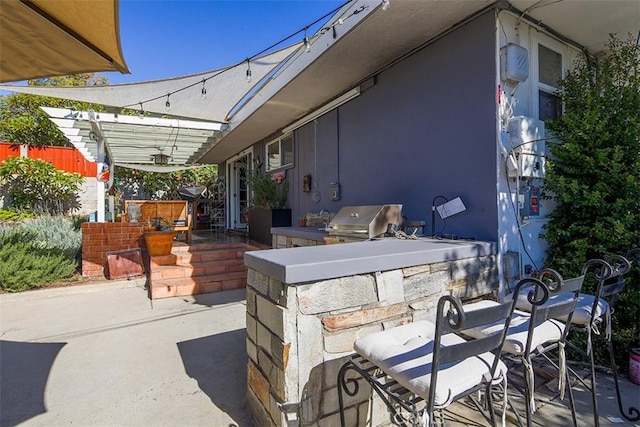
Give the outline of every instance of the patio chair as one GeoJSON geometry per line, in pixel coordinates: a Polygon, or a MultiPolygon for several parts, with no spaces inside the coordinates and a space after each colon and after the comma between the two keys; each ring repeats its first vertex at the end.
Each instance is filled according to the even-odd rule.
{"type": "MultiPolygon", "coordinates": [[[[585,332],[587,336],[586,349],[576,347],[573,343],[567,342],[568,346],[587,357],[590,363],[590,374],[584,378],[576,374],[575,375],[592,394],[592,405],[594,417],[594,426],[599,426],[599,419],[597,397],[597,386],[595,382],[595,368],[594,355],[592,350],[593,334],[601,336],[600,329],[604,326],[606,332],[605,337],[610,357],[610,367],[613,371],[618,405],[622,415],[631,421],[636,421],[640,419],[639,410],[631,406],[626,414],[622,404],[614,358],[613,344],[611,340],[611,317],[616,296],[624,289],[624,275],[629,271],[630,263],[624,256],[611,256],[608,261],[597,259],[589,260],[583,267],[581,275],[586,276],[591,274],[598,283],[595,294],[580,293],[570,324],[573,329],[585,332]],[[585,380],[590,377],[591,385],[587,384],[585,380]]],[[[515,307],[520,310],[530,311],[530,304],[520,296],[515,307]]],[[[628,258],[639,257],[640,249],[635,249],[627,254],[628,258]]],[[[567,316],[563,316],[558,319],[567,322],[567,316]]]]}
{"type": "MultiPolygon", "coordinates": [[[[488,418],[495,426],[495,413],[492,402],[492,388],[501,385],[506,399],[506,367],[499,357],[504,341],[504,331],[478,340],[466,340],[457,334],[461,330],[499,322],[508,326],[514,303],[497,304],[468,313],[457,297],[443,296],[438,300],[436,322],[420,321],[370,334],[356,341],[354,348],[357,354],[340,369],[338,376],[338,388],[341,425],[345,427],[344,406],[344,395],[355,396],[359,389],[358,378],[346,378],[348,371],[356,371],[381,398],[391,412],[396,423],[406,425],[407,419],[402,415],[408,412],[411,425],[435,425],[434,411],[439,411],[441,423],[445,423],[441,412],[452,403],[463,397],[483,390],[489,414],[488,418]]],[[[505,399],[503,414],[503,426],[506,407],[505,399]]],[[[477,407],[481,409],[480,404],[474,400],[477,407]]]]}
{"type": "MultiPolygon", "coordinates": [[[[531,308],[529,312],[514,310],[502,350],[511,356],[510,359],[521,364],[523,369],[524,398],[526,410],[526,426],[532,426],[532,415],[536,412],[535,393],[535,377],[532,361],[535,357],[543,357],[558,370],[558,386],[561,400],[564,400],[565,386],[569,384],[569,397],[571,414],[574,426],[577,425],[573,395],[566,366],[565,350],[566,340],[569,329],[557,318],[566,317],[570,323],[585,276],[563,280],[559,273],[550,269],[544,269],[538,278],[526,278],[519,281],[512,301],[527,300],[531,308]],[[558,349],[558,360],[557,365],[548,355],[549,351],[558,349]]],[[[464,334],[477,339],[483,338],[502,329],[503,324],[496,324],[483,328],[475,328],[463,331],[464,334]]],[[[481,301],[468,305],[467,310],[481,309],[498,303],[490,301],[481,301]]],[[[522,420],[518,412],[514,411],[521,426],[522,420]]]]}
{"type": "MultiPolygon", "coordinates": [[[[624,410],[619,385],[615,360],[615,355],[611,333],[613,308],[617,296],[625,287],[624,275],[630,270],[631,263],[628,259],[640,261],[640,247],[628,252],[626,257],[616,255],[608,257],[607,260],[595,259],[590,260],[583,266],[582,275],[586,276],[591,271],[597,283],[595,294],[580,293],[576,307],[570,320],[565,316],[559,317],[561,321],[570,322],[572,328],[587,333],[586,349],[578,347],[570,342],[566,343],[572,348],[589,359],[590,365],[590,374],[585,378],[575,375],[591,392],[594,418],[594,426],[599,426],[599,420],[597,396],[597,385],[595,379],[595,364],[593,348],[593,334],[601,336],[600,328],[605,327],[604,339],[609,353],[610,368],[613,374],[618,405],[621,414],[630,421],[640,421],[640,411],[634,407],[630,407],[626,413],[624,410]],[[586,384],[584,380],[589,377],[591,378],[591,385],[586,384]]],[[[529,310],[528,304],[520,298],[516,304],[518,309],[529,310]]]]}

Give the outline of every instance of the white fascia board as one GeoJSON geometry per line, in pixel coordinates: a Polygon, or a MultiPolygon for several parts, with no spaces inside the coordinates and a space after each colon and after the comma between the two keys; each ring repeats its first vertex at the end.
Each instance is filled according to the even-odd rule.
{"type": "MultiPolygon", "coordinates": [[[[225,123],[197,121],[193,120],[172,119],[153,117],[147,117],[133,116],[120,114],[116,115],[112,113],[101,112],[96,115],[95,121],[102,123],[116,123],[173,128],[185,128],[214,131],[219,131],[227,127],[225,123]],[[97,115],[100,115],[98,120],[97,115]]],[[[50,117],[58,119],[66,119],[72,121],[89,121],[89,111],[72,111],[68,109],[49,107],[41,107],[50,117]]]]}
{"type": "Polygon", "coordinates": [[[247,119],[259,108],[276,94],[334,44],[347,34],[380,5],[380,0],[355,0],[345,5],[344,9],[339,12],[340,16],[336,15],[334,21],[326,24],[329,26],[341,19],[345,18],[342,23],[336,26],[337,34],[334,40],[332,31],[327,31],[310,37],[311,43],[311,51],[305,52],[304,45],[274,74],[262,88],[242,105],[228,121],[231,128],[247,119]]]}

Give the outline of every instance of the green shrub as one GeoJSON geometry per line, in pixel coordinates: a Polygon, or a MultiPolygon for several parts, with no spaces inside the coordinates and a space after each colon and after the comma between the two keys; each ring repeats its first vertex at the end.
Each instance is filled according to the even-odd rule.
{"type": "Polygon", "coordinates": [[[74,230],[81,230],[81,224],[85,222],[88,222],[88,216],[86,215],[73,215],[69,217],[69,219],[73,226],[74,230]]]}
{"type": "Polygon", "coordinates": [[[79,191],[84,179],[79,173],[70,173],[58,170],[50,163],[44,160],[19,157],[11,157],[4,160],[0,165],[0,194],[5,198],[7,203],[18,211],[24,211],[39,214],[64,215],[79,208],[79,191]]]}
{"type": "Polygon", "coordinates": [[[72,220],[59,217],[40,216],[34,219],[28,219],[23,221],[22,228],[29,232],[33,232],[33,241],[31,242],[34,247],[45,250],[52,250],[60,252],[72,260],[76,259],[80,251],[82,241],[82,237],[81,233],[72,220]]]}
{"type": "Polygon", "coordinates": [[[8,209],[0,209],[0,222],[18,222],[28,218],[32,218],[36,216],[29,212],[20,212],[12,207],[8,209]]]}
{"type": "Polygon", "coordinates": [[[72,221],[61,218],[40,217],[32,220],[27,220],[18,227],[0,226],[0,287],[6,291],[13,292],[21,291],[69,278],[75,273],[78,264],[76,258],[80,252],[81,238],[81,233],[75,229],[72,221]]]}
{"type": "MultiPolygon", "coordinates": [[[[600,57],[579,61],[560,84],[562,91],[558,93],[564,105],[564,114],[557,120],[549,123],[548,128],[561,142],[550,146],[552,156],[545,181],[545,189],[556,199],[557,207],[551,214],[543,236],[549,244],[546,265],[556,269],[565,277],[577,276],[584,263],[591,258],[604,258],[609,254],[623,255],[632,248],[640,246],[640,63],[634,38],[622,42],[611,36],[607,54],[600,57]]],[[[616,302],[613,320],[613,336],[618,366],[625,367],[630,347],[640,344],[638,321],[640,317],[640,277],[636,269],[627,276],[627,286],[616,302]]],[[[593,293],[597,284],[592,279],[583,285],[584,292],[593,293]]],[[[601,351],[596,349],[598,363],[608,364],[601,351]]]]}
{"type": "Polygon", "coordinates": [[[76,262],[68,259],[64,254],[35,247],[31,245],[18,242],[11,242],[0,245],[0,287],[6,291],[16,292],[25,290],[71,277],[76,269],[76,262]]]}

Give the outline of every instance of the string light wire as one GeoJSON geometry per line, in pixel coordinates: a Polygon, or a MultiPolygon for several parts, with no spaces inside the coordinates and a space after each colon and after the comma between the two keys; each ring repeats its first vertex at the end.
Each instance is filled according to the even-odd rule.
{"type": "MultiPolygon", "coordinates": [[[[331,16],[348,4],[355,0],[347,0],[346,2],[323,15],[311,23],[265,48],[262,50],[240,62],[223,68],[211,75],[202,79],[202,80],[185,86],[167,94],[167,101],[164,105],[169,104],[169,96],[189,89],[200,84],[203,85],[201,92],[204,99],[206,94],[206,90],[204,86],[207,81],[241,65],[246,62],[248,66],[247,73],[247,82],[251,79],[250,61],[268,52],[282,44],[297,36],[302,32],[305,34],[305,39],[309,44],[305,43],[305,50],[308,45],[310,50],[310,43],[306,34],[307,29],[315,25],[331,16]]],[[[140,109],[140,115],[142,119],[144,116],[143,104],[159,100],[166,95],[161,95],[138,102],[140,109]]],[[[322,35],[327,31],[334,29],[335,25],[342,25],[345,18],[339,18],[337,22],[329,26],[323,28],[319,30],[318,35],[322,35]]],[[[348,18],[361,12],[366,8],[363,6],[355,10],[348,18]]],[[[118,107],[121,109],[133,107],[136,103],[118,107]]]]}

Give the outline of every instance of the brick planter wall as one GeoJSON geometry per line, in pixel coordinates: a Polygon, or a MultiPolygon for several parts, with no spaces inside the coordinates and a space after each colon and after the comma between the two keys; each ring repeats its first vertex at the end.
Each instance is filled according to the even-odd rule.
{"type": "Polygon", "coordinates": [[[85,277],[96,277],[105,276],[105,268],[107,264],[107,252],[120,250],[141,248],[141,240],[143,233],[143,223],[97,222],[84,222],[82,226],[82,275],[85,277]]]}
{"type": "MultiPolygon", "coordinates": [[[[441,295],[450,294],[463,298],[473,298],[494,293],[499,288],[495,256],[485,256],[307,283],[296,285],[285,284],[259,271],[250,268],[247,280],[247,332],[248,372],[247,407],[258,426],[331,426],[340,425],[338,410],[337,375],[340,368],[353,353],[353,342],[366,334],[421,319],[434,320],[436,303],[441,295]]],[[[390,424],[389,413],[380,399],[361,381],[358,395],[346,399],[346,418],[348,426],[374,426],[390,424]]]]}

